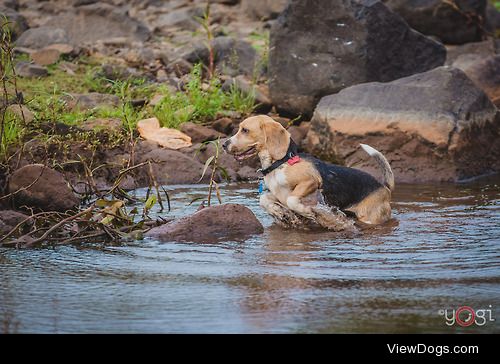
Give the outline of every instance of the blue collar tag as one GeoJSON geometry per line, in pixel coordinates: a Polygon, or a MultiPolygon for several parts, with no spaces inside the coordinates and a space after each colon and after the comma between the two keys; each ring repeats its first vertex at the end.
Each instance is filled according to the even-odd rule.
{"type": "Polygon", "coordinates": [[[258,191],[259,189],[259,194],[262,194],[264,192],[265,188],[265,183],[263,179],[261,179],[259,180],[259,184],[258,191]]]}

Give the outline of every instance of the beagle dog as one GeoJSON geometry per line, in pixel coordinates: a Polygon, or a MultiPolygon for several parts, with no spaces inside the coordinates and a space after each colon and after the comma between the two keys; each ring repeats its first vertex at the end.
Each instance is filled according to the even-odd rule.
{"type": "MultiPolygon", "coordinates": [[[[261,163],[264,180],[269,192],[261,195],[260,204],[264,209],[279,221],[287,221],[291,224],[299,218],[313,221],[323,226],[332,224],[332,219],[325,219],[320,206],[327,206],[332,211],[336,211],[343,215],[353,215],[360,221],[367,224],[380,224],[390,219],[391,215],[390,199],[394,184],[394,175],[388,162],[382,154],[370,146],[361,144],[362,148],[378,162],[383,172],[383,183],[378,182],[372,175],[356,169],[330,164],[306,154],[300,154],[288,131],[279,123],[267,116],[261,115],[248,118],[240,123],[238,132],[224,142],[223,148],[239,161],[258,155],[261,163]]],[[[331,228],[340,228],[336,226],[325,226],[331,228]]]]}

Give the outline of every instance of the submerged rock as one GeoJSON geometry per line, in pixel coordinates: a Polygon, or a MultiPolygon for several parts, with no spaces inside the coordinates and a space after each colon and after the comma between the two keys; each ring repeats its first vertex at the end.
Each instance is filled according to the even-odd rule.
{"type": "Polygon", "coordinates": [[[74,208],[79,204],[79,200],[72,191],[64,177],[61,173],[41,164],[29,164],[17,170],[10,176],[9,180],[8,191],[13,194],[12,199],[15,206],[20,208],[24,205],[38,210],[47,211],[66,211],[74,208]]]}
{"type": "Polygon", "coordinates": [[[404,78],[388,83],[368,83],[348,88],[335,95],[324,97],[316,108],[307,139],[303,144],[309,152],[330,160],[358,167],[375,174],[379,171],[372,160],[362,152],[358,152],[360,143],[369,144],[384,153],[391,164],[397,181],[406,182],[445,181],[458,181],[500,170],[500,116],[496,108],[485,94],[460,70],[448,67],[441,67],[434,70],[404,78]]]}
{"type": "Polygon", "coordinates": [[[386,82],[441,66],[445,62],[446,51],[443,45],[411,29],[401,17],[394,13],[378,0],[344,1],[292,0],[271,29],[269,60],[269,84],[271,100],[279,109],[290,113],[310,115],[320,98],[356,84],[374,81],[386,82]]]}
{"type": "Polygon", "coordinates": [[[442,0],[384,0],[385,4],[395,12],[402,16],[409,25],[414,29],[426,35],[438,37],[442,42],[452,44],[463,44],[469,42],[473,42],[480,41],[484,35],[483,31],[487,0],[458,0],[446,2],[442,0]]]}
{"type": "Polygon", "coordinates": [[[166,242],[171,241],[208,242],[212,242],[224,239],[243,239],[255,234],[259,234],[263,232],[263,227],[250,209],[242,205],[236,204],[226,204],[203,208],[192,215],[184,217],[156,228],[151,229],[146,235],[166,242]]]}

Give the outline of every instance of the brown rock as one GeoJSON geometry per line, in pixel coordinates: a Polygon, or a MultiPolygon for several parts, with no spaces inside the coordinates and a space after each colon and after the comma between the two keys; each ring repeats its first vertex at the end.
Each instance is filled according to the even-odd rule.
{"type": "Polygon", "coordinates": [[[88,110],[93,109],[99,107],[114,107],[118,106],[120,101],[118,97],[114,95],[106,94],[102,94],[94,92],[87,94],[72,94],[68,97],[64,98],[67,100],[67,107],[71,110],[77,109],[84,110],[88,110]]]}
{"type": "Polygon", "coordinates": [[[41,164],[31,164],[23,167],[17,170],[10,176],[8,189],[9,193],[15,193],[12,198],[15,206],[20,207],[24,205],[36,209],[44,211],[66,211],[74,208],[79,204],[79,200],[73,193],[62,174],[52,169],[41,164]]]}
{"type": "Polygon", "coordinates": [[[39,64],[37,65],[45,66],[53,64],[57,62],[61,54],[57,49],[51,49],[43,48],[43,49],[36,51],[32,52],[30,56],[34,63],[39,64]]]}
{"type": "MultiPolygon", "coordinates": [[[[57,27],[65,30],[70,43],[75,44],[92,43],[106,38],[125,37],[132,40],[143,41],[147,40],[150,35],[148,28],[141,22],[128,16],[127,12],[117,7],[100,2],[101,3],[88,5],[77,7],[73,12],[63,12],[54,17],[50,17],[46,23],[47,25],[57,27]]],[[[51,43],[69,43],[59,41],[51,43]]]]}
{"type": "Polygon", "coordinates": [[[72,45],[64,43],[55,43],[57,44],[52,44],[45,47],[44,49],[51,49],[59,51],[59,53],[64,55],[72,53],[75,49],[72,45]]]}
{"type": "Polygon", "coordinates": [[[0,231],[1,235],[6,234],[12,230],[15,226],[27,218],[28,216],[22,213],[16,211],[10,210],[0,210],[0,231]]]}
{"type": "Polygon", "coordinates": [[[18,62],[15,67],[16,73],[18,76],[28,78],[33,78],[44,77],[48,75],[48,71],[45,67],[38,65],[33,64],[26,62],[18,62]]]}
{"type": "Polygon", "coordinates": [[[224,239],[243,239],[255,234],[259,234],[263,232],[263,227],[251,210],[244,206],[236,204],[226,204],[203,208],[194,214],[150,230],[146,235],[160,240],[166,242],[171,241],[208,242],[212,242],[224,239]]]}
{"type": "Polygon", "coordinates": [[[115,118],[97,118],[95,119],[89,119],[84,122],[80,127],[81,129],[90,131],[91,130],[102,130],[117,131],[121,130],[123,124],[121,119],[115,118]]]}
{"type": "Polygon", "coordinates": [[[467,43],[462,45],[447,45],[447,55],[445,65],[451,65],[461,56],[467,54],[475,54],[480,55],[485,58],[499,53],[500,47],[499,41],[494,39],[491,39],[480,42],[467,43]]]}
{"type": "Polygon", "coordinates": [[[500,107],[500,55],[491,56],[486,58],[480,55],[471,54],[460,56],[453,64],[453,66],[464,71],[469,78],[480,88],[485,92],[494,104],[498,107],[500,107]]]}
{"type": "Polygon", "coordinates": [[[201,125],[190,122],[182,123],[180,130],[184,133],[188,135],[191,139],[193,143],[198,143],[198,142],[202,143],[208,141],[215,140],[218,138],[224,138],[225,135],[211,128],[201,125]]]}
{"type": "Polygon", "coordinates": [[[234,126],[232,118],[224,117],[217,120],[212,123],[212,127],[219,132],[227,135],[231,135],[233,131],[234,126]]]}
{"type": "Polygon", "coordinates": [[[295,143],[300,146],[305,138],[308,132],[309,128],[301,125],[299,126],[292,125],[287,129],[295,143]]]}
{"type": "Polygon", "coordinates": [[[277,17],[284,9],[286,5],[288,0],[242,0],[242,10],[250,17],[256,20],[264,20],[273,19],[277,17]]]}
{"type": "MultiPolygon", "coordinates": [[[[153,172],[159,184],[190,184],[199,182],[203,168],[201,163],[186,155],[178,151],[161,148],[157,146],[143,154],[139,155],[138,160],[139,163],[149,160],[152,161],[153,172]]],[[[146,170],[144,168],[144,173],[140,173],[136,181],[139,185],[144,186],[149,185],[149,178],[146,170]]],[[[208,178],[208,173],[202,181],[206,182],[208,178]]]]}
{"type": "Polygon", "coordinates": [[[15,115],[19,120],[23,120],[26,123],[31,123],[34,119],[34,114],[24,105],[14,104],[7,106],[7,111],[8,111],[15,115]]]}
{"type": "Polygon", "coordinates": [[[181,77],[184,75],[188,74],[192,71],[193,67],[193,64],[186,60],[182,58],[181,58],[171,62],[167,65],[167,70],[168,68],[169,72],[174,72],[177,77],[181,77]]]}

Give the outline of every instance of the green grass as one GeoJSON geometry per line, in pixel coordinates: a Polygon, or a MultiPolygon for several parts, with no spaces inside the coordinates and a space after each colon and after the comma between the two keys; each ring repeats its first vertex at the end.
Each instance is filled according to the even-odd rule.
{"type": "Polygon", "coordinates": [[[197,64],[191,73],[186,87],[186,91],[173,93],[165,89],[162,91],[163,98],[161,102],[153,108],[153,113],[159,120],[163,127],[178,128],[182,123],[190,121],[200,123],[204,123],[212,120],[217,116],[223,114],[228,111],[236,111],[244,114],[248,114],[253,110],[255,101],[255,95],[245,95],[240,91],[233,87],[229,92],[224,92],[221,88],[220,80],[215,77],[208,81],[208,83],[203,83],[202,74],[202,68],[201,64],[197,64]]]}
{"type": "Polygon", "coordinates": [[[493,5],[497,8],[496,9],[500,11],[500,1],[494,0],[492,1],[493,5]]]}
{"type": "Polygon", "coordinates": [[[10,147],[17,144],[21,139],[22,131],[21,120],[12,113],[7,111],[5,112],[4,129],[0,146],[0,156],[6,156],[7,152],[10,147]]]}
{"type": "Polygon", "coordinates": [[[236,111],[246,115],[253,111],[255,99],[254,95],[247,95],[233,87],[226,93],[221,88],[221,82],[216,76],[205,82],[202,76],[202,64],[195,65],[183,92],[171,92],[163,85],[147,83],[144,79],[134,79],[122,81],[113,81],[99,76],[95,67],[91,64],[80,64],[78,71],[73,75],[68,74],[54,65],[49,68],[49,75],[44,78],[32,79],[18,78],[18,89],[23,91],[26,104],[34,112],[36,122],[40,123],[47,122],[55,123],[60,122],[70,125],[77,126],[92,118],[100,118],[113,117],[122,119],[125,131],[135,130],[138,119],[156,116],[164,127],[179,128],[182,123],[190,121],[200,123],[205,123],[228,111],[236,111]],[[113,108],[98,108],[86,111],[70,110],[66,107],[65,99],[71,94],[80,94],[90,92],[96,92],[117,95],[122,102],[120,106],[113,108]],[[144,99],[149,100],[155,94],[161,94],[164,99],[154,107],[133,108],[128,102],[135,99],[144,99]]]}
{"type": "MultiPolygon", "coordinates": [[[[165,85],[150,83],[143,79],[132,79],[121,81],[108,80],[99,74],[99,61],[81,58],[71,62],[78,66],[72,75],[59,68],[60,63],[48,67],[49,75],[42,78],[17,78],[17,90],[22,92],[25,104],[35,115],[34,121],[28,125],[22,125],[11,115],[6,115],[5,131],[0,148],[0,153],[6,153],[14,144],[22,142],[24,136],[50,142],[57,140],[62,144],[77,141],[94,144],[104,140],[111,145],[117,141],[137,137],[137,122],[142,119],[157,116],[163,126],[177,128],[184,122],[207,123],[230,111],[236,111],[244,115],[251,113],[254,107],[255,99],[254,95],[247,95],[233,87],[228,91],[223,91],[219,77],[213,77],[209,80],[204,78],[202,64],[197,64],[187,79],[184,91],[172,92],[165,85]],[[111,132],[103,134],[98,130],[91,132],[71,132],[75,135],[58,136],[47,130],[46,125],[55,125],[59,123],[77,127],[95,118],[118,118],[122,121],[123,129],[121,133],[111,132]],[[72,94],[83,94],[95,92],[117,95],[121,101],[117,107],[100,107],[89,110],[69,109],[67,103],[72,94]],[[141,99],[150,100],[156,93],[163,96],[162,101],[154,107],[147,104],[140,107],[133,107],[129,101],[141,99]],[[104,137],[95,138],[97,132],[104,137]]],[[[10,84],[8,89],[9,97],[15,96],[14,85],[10,84]]],[[[25,55],[15,61],[27,60],[25,55]]]]}

